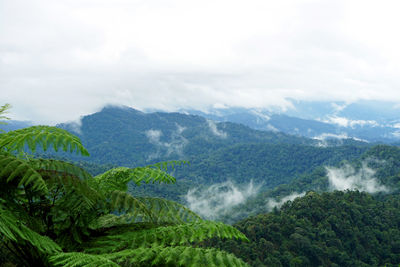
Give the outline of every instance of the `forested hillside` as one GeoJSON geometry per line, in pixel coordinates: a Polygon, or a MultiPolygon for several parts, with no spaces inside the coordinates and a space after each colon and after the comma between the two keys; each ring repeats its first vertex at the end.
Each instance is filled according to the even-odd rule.
{"type": "Polygon", "coordinates": [[[368,194],[356,191],[325,193],[320,194],[310,191],[303,197],[287,203],[279,210],[249,218],[234,225],[251,239],[251,243],[230,241],[212,243],[218,247],[231,251],[255,267],[269,266],[398,266],[400,259],[400,199],[398,195],[391,195],[380,201],[368,194]]]}
{"type": "MultiPolygon", "coordinates": [[[[228,122],[222,123],[216,123],[199,116],[189,115],[178,113],[145,113],[126,107],[116,107],[110,106],[104,108],[99,112],[83,117],[79,123],[60,124],[58,127],[74,132],[90,150],[93,156],[91,160],[102,164],[107,163],[122,165],[142,165],[159,160],[186,159],[193,156],[204,155],[208,156],[220,149],[239,144],[288,144],[321,145],[320,141],[269,131],[257,131],[243,125],[228,122]]],[[[366,143],[348,140],[346,142],[352,145],[366,146],[366,143]]]]}
{"type": "Polygon", "coordinates": [[[362,155],[351,160],[345,160],[332,164],[323,164],[309,171],[297,176],[287,183],[279,185],[271,189],[267,189],[262,191],[254,197],[235,207],[221,218],[226,221],[237,221],[244,218],[250,214],[257,214],[272,210],[273,206],[280,205],[286,200],[292,200],[295,196],[300,196],[311,190],[318,192],[323,192],[335,190],[344,190],[348,189],[365,191],[374,194],[378,197],[400,192],[400,148],[386,145],[376,145],[365,151],[362,155]]]}
{"type": "MultiPolygon", "coordinates": [[[[83,117],[80,125],[71,123],[58,126],[76,133],[92,154],[91,161],[97,163],[130,166],[144,165],[158,161],[182,159],[190,161],[191,165],[177,171],[176,175],[178,179],[190,180],[196,184],[210,184],[230,180],[236,183],[247,183],[251,180],[268,188],[284,183],[288,183],[297,176],[311,171],[321,165],[334,165],[343,160],[351,160],[357,158],[368,148],[368,144],[349,140],[345,145],[333,142],[321,146],[320,141],[278,133],[254,130],[242,125],[231,123],[216,123],[197,116],[174,113],[144,113],[130,108],[112,107],[106,107],[102,111],[83,117]]],[[[79,158],[67,156],[74,160],[83,160],[79,158]]]]}

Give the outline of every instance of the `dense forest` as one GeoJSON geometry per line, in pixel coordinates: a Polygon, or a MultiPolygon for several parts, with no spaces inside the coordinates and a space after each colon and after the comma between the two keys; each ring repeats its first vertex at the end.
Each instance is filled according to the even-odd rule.
{"type": "Polygon", "coordinates": [[[61,123],[58,127],[33,126],[20,129],[6,128],[7,132],[0,133],[0,231],[2,235],[0,247],[0,266],[132,266],[311,266],[397,266],[400,262],[400,196],[400,149],[395,146],[365,143],[351,140],[319,142],[315,140],[273,132],[256,131],[240,124],[211,122],[199,116],[171,113],[142,113],[133,109],[108,107],[99,112],[82,118],[82,126],[61,123]],[[214,220],[206,220],[188,208],[187,193],[194,188],[206,190],[227,181],[239,188],[253,182],[257,188],[252,195],[226,209],[220,209],[214,220]]]}
{"type": "Polygon", "coordinates": [[[243,220],[234,226],[241,231],[252,241],[248,243],[231,241],[222,242],[214,241],[214,245],[232,252],[244,259],[253,266],[398,266],[400,259],[400,199],[398,195],[391,195],[382,200],[378,200],[369,194],[357,191],[325,193],[320,194],[310,191],[304,197],[285,203],[280,210],[276,209],[267,214],[263,214],[243,220]]]}

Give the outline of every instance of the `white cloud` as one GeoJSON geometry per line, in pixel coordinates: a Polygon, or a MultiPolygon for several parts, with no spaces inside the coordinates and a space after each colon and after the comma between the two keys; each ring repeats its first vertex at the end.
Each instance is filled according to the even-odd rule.
{"type": "Polygon", "coordinates": [[[400,66],[400,37],[395,34],[400,18],[397,14],[399,2],[390,0],[378,5],[372,1],[325,1],[293,0],[273,1],[251,0],[247,1],[137,0],[94,1],[90,0],[28,1],[1,1],[0,21],[0,103],[13,103],[12,118],[45,123],[52,123],[78,119],[81,115],[98,111],[105,103],[122,104],[140,109],[151,108],[174,110],[181,108],[206,109],[213,106],[235,106],[260,108],[279,107],[284,110],[293,107],[288,99],[343,101],[348,103],[361,99],[400,101],[399,82],[400,66]]]}
{"type": "Polygon", "coordinates": [[[347,139],[352,139],[356,141],[370,143],[366,140],[355,137],[350,137],[346,134],[348,133],[335,134],[331,133],[323,133],[323,134],[313,137],[313,139],[321,141],[319,143],[318,141],[318,146],[325,147],[329,146],[327,140],[332,139],[336,139],[340,140],[347,139]]]}
{"type": "Polygon", "coordinates": [[[161,143],[160,140],[161,135],[162,137],[162,132],[163,131],[159,130],[149,129],[151,130],[147,130],[145,133],[151,143],[159,144],[161,143]]]}
{"type": "Polygon", "coordinates": [[[169,142],[162,142],[160,139],[163,134],[162,130],[157,130],[151,129],[144,132],[149,140],[149,142],[155,144],[157,147],[157,151],[149,156],[149,159],[159,158],[163,153],[162,150],[165,151],[165,155],[168,156],[174,153],[180,156],[183,156],[183,152],[184,148],[189,142],[182,134],[186,128],[176,124],[177,129],[171,134],[169,142]]]}
{"type": "Polygon", "coordinates": [[[358,170],[348,164],[340,168],[326,167],[328,177],[331,190],[355,190],[364,191],[370,193],[383,192],[387,192],[390,190],[382,184],[374,177],[376,172],[372,169],[367,166],[367,162],[363,162],[362,167],[358,170]]]}
{"type": "Polygon", "coordinates": [[[332,116],[331,116],[327,118],[329,119],[323,120],[322,121],[326,123],[336,124],[342,127],[349,127],[354,128],[357,126],[362,126],[360,127],[367,126],[375,127],[379,126],[379,123],[373,120],[354,120],[348,119],[344,117],[332,116]]]}
{"type": "Polygon", "coordinates": [[[81,117],[80,119],[73,121],[69,122],[69,126],[72,131],[78,134],[82,134],[81,128],[82,126],[82,122],[81,117]]]}
{"type": "Polygon", "coordinates": [[[300,193],[294,192],[293,193],[287,196],[283,197],[278,200],[277,199],[269,198],[268,197],[266,205],[268,211],[272,211],[275,207],[279,209],[280,208],[281,208],[283,204],[289,201],[292,201],[297,198],[300,197],[304,196],[306,193],[304,192],[300,193]]]}
{"type": "Polygon", "coordinates": [[[227,133],[223,131],[218,129],[217,126],[217,125],[214,121],[210,120],[207,120],[207,123],[212,133],[216,136],[221,138],[225,138],[227,137],[227,133]]]}
{"type": "Polygon", "coordinates": [[[189,208],[205,218],[214,220],[221,216],[228,213],[234,207],[246,201],[250,197],[255,195],[258,191],[260,187],[256,185],[255,187],[251,181],[247,186],[240,187],[235,185],[230,181],[216,184],[204,189],[193,189],[189,190],[185,197],[189,208]]]}
{"type": "Polygon", "coordinates": [[[273,132],[279,132],[279,129],[278,129],[272,125],[271,124],[267,124],[267,125],[266,129],[273,132]]]}

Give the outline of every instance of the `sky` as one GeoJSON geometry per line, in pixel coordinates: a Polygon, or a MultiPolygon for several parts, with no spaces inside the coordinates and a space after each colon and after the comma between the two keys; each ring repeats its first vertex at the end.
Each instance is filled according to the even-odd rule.
{"type": "Polygon", "coordinates": [[[290,99],[313,101],[336,101],[379,100],[400,102],[400,37],[398,33],[400,1],[344,0],[305,1],[225,0],[56,0],[0,0],[0,104],[10,103],[13,107],[9,116],[13,119],[50,124],[74,120],[83,115],[95,112],[108,104],[120,104],[143,110],[148,109],[177,110],[182,108],[205,110],[214,107],[278,108],[283,110],[293,108],[290,99]]]}

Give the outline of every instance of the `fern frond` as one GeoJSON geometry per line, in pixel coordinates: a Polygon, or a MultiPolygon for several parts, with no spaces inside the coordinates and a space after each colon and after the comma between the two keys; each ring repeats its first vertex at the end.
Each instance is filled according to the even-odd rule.
{"type": "Polygon", "coordinates": [[[109,254],[95,255],[73,252],[75,253],[64,253],[53,256],[49,260],[56,266],[74,267],[87,266],[165,266],[163,265],[172,266],[199,267],[249,267],[246,263],[229,253],[215,249],[196,248],[183,246],[172,247],[155,246],[150,247],[125,250],[109,254]],[[113,265],[114,262],[119,265],[113,265]]]}
{"type": "Polygon", "coordinates": [[[11,212],[0,206],[0,233],[6,238],[17,243],[26,242],[30,243],[33,246],[39,251],[43,253],[49,254],[53,254],[61,251],[61,249],[58,244],[57,244],[49,238],[41,235],[32,230],[26,226],[15,217],[11,212]]]}
{"type": "Polygon", "coordinates": [[[107,236],[102,237],[92,240],[85,251],[87,252],[110,251],[118,251],[126,249],[135,249],[140,247],[161,246],[174,246],[189,245],[194,242],[199,242],[212,237],[227,238],[231,239],[234,238],[248,241],[245,235],[233,227],[222,223],[207,221],[202,221],[202,222],[169,226],[161,226],[153,228],[138,230],[136,229],[136,225],[132,224],[132,230],[125,226],[120,229],[116,228],[109,231],[107,236]]]}
{"type": "Polygon", "coordinates": [[[88,151],[83,146],[79,138],[65,130],[59,128],[48,126],[32,126],[25,128],[8,132],[4,134],[0,135],[0,149],[5,149],[11,152],[23,152],[27,147],[33,152],[35,152],[38,145],[40,147],[45,151],[51,146],[57,152],[60,148],[66,152],[74,152],[85,156],[89,156],[88,151]]]}
{"type": "Polygon", "coordinates": [[[147,221],[153,221],[156,215],[152,213],[150,209],[139,199],[134,197],[128,193],[123,191],[118,191],[116,190],[111,193],[110,202],[110,209],[113,211],[128,213],[133,221],[138,217],[142,220],[147,221]]]}
{"type": "Polygon", "coordinates": [[[138,198],[133,196],[126,192],[116,190],[111,193],[110,198],[110,210],[127,213],[132,216],[133,222],[137,216],[142,221],[147,221],[157,223],[177,223],[194,222],[202,220],[199,216],[184,206],[176,202],[161,198],[140,197],[138,198]]]}
{"type": "Polygon", "coordinates": [[[17,181],[19,186],[23,185],[24,186],[30,186],[34,189],[40,191],[47,192],[47,187],[45,182],[41,174],[36,171],[30,164],[23,160],[21,160],[12,155],[5,153],[0,153],[0,180],[5,180],[5,182],[9,183],[13,181],[17,181]]]}
{"type": "Polygon", "coordinates": [[[169,200],[161,198],[143,197],[138,198],[141,202],[145,204],[152,214],[158,214],[154,218],[153,222],[158,223],[182,223],[202,221],[201,217],[186,207],[174,201],[169,200]]]}
{"type": "Polygon", "coordinates": [[[138,185],[142,182],[148,183],[152,182],[153,183],[157,182],[160,183],[175,183],[176,179],[172,176],[165,172],[160,169],[149,167],[143,167],[131,168],[123,167],[119,167],[106,171],[105,173],[95,176],[91,184],[100,188],[106,194],[115,190],[126,191],[128,182],[133,181],[138,185]]]}
{"type": "Polygon", "coordinates": [[[134,221],[135,217],[130,214],[124,214],[119,216],[114,214],[107,214],[99,217],[89,225],[89,228],[93,230],[108,228],[119,226],[127,225],[132,223],[134,221]]]}
{"type": "Polygon", "coordinates": [[[132,180],[139,186],[141,182],[150,183],[166,183],[168,184],[177,182],[175,178],[164,171],[160,169],[148,167],[138,167],[133,169],[133,175],[132,180]]]}
{"type": "Polygon", "coordinates": [[[76,165],[64,161],[51,159],[30,159],[29,161],[32,166],[39,172],[46,172],[52,175],[57,174],[67,176],[73,176],[77,177],[82,180],[87,180],[92,178],[92,177],[88,172],[76,165]]]}
{"type": "Polygon", "coordinates": [[[77,267],[81,266],[82,267],[91,267],[95,266],[100,267],[115,267],[115,266],[119,267],[120,265],[110,260],[106,257],[99,255],[92,255],[83,253],[75,252],[70,253],[61,253],[50,257],[50,263],[54,264],[54,266],[77,267]]]}
{"type": "MultiPolygon", "coordinates": [[[[11,119],[5,116],[1,114],[3,114],[7,113],[7,112],[11,107],[11,105],[9,104],[5,104],[1,106],[0,107],[0,120],[7,120],[11,119]]],[[[4,122],[0,121],[0,124],[7,124],[4,122]]]]}

